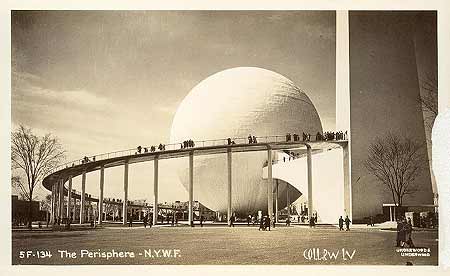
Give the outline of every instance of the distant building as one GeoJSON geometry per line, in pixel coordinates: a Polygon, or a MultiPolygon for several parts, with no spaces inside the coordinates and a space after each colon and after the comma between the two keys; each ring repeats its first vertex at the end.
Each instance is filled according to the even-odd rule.
{"type": "MultiPolygon", "coordinates": [[[[20,200],[17,195],[12,195],[12,201],[11,199],[12,207],[12,222],[13,226],[25,225],[28,221],[29,201],[24,200],[20,200]]],[[[36,201],[31,201],[32,217],[32,221],[46,221],[46,211],[40,210],[40,202],[36,201]]]]}

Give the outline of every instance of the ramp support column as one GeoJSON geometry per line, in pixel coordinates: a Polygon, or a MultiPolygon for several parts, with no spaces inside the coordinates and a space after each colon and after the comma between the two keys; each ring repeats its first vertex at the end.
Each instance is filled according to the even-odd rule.
{"type": "Polygon", "coordinates": [[[232,215],[232,155],[231,148],[228,148],[227,151],[227,157],[228,177],[227,196],[227,214],[228,224],[230,227],[231,222],[230,219],[232,215]]]}
{"type": "Polygon", "coordinates": [[[80,202],[80,224],[84,223],[85,221],[85,194],[86,176],[86,171],[83,171],[82,178],[82,186],[80,202]]]}
{"type": "Polygon", "coordinates": [[[127,221],[127,217],[128,213],[127,214],[128,200],[128,172],[129,162],[130,161],[126,160],[124,166],[124,195],[122,215],[123,215],[123,225],[126,225],[127,221]]]}
{"type": "Polygon", "coordinates": [[[189,211],[188,215],[189,223],[190,226],[193,226],[193,220],[194,222],[193,213],[193,152],[192,150],[189,154],[189,185],[188,189],[189,197],[189,211]]]}
{"type": "Polygon", "coordinates": [[[153,225],[157,225],[158,215],[158,184],[159,186],[158,177],[158,159],[159,159],[158,155],[156,155],[154,161],[154,184],[153,195],[154,199],[153,204],[153,219],[152,223],[153,225]]]}
{"type": "Polygon", "coordinates": [[[308,190],[308,215],[309,219],[311,219],[313,214],[313,194],[312,196],[313,191],[312,184],[312,159],[311,146],[307,144],[306,143],[307,151],[307,170],[308,190]]]}
{"type": "Polygon", "coordinates": [[[290,200],[289,185],[286,186],[287,200],[287,204],[288,218],[290,221],[291,215],[291,205],[290,200]]]}
{"type": "Polygon", "coordinates": [[[55,182],[52,186],[52,190],[51,205],[50,223],[50,224],[54,224],[55,223],[56,211],[56,186],[55,182]]]}
{"type": "Polygon", "coordinates": [[[68,184],[68,194],[67,198],[68,198],[67,202],[66,215],[69,221],[72,221],[72,213],[71,215],[72,208],[71,210],[72,202],[72,177],[73,176],[69,175],[68,184]]]}
{"type": "Polygon", "coordinates": [[[100,189],[99,193],[98,214],[99,212],[98,219],[98,224],[102,224],[103,218],[103,206],[104,188],[104,165],[101,166],[100,175],[100,185],[99,189],[100,189]]]}
{"type": "Polygon", "coordinates": [[[268,181],[267,186],[268,206],[268,215],[271,220],[273,220],[273,216],[272,218],[273,212],[273,187],[272,168],[272,149],[270,148],[269,147],[267,152],[268,154],[268,181]]]}
{"type": "Polygon", "coordinates": [[[276,223],[280,222],[278,220],[278,196],[279,186],[279,182],[277,178],[276,181],[276,186],[275,203],[275,221],[276,223]]]}

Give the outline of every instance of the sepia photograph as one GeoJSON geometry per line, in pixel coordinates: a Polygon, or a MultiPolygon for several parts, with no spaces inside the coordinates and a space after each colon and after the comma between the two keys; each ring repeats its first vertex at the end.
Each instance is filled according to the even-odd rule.
{"type": "Polygon", "coordinates": [[[35,265],[345,265],[439,266],[439,195],[433,168],[432,131],[438,108],[438,11],[432,10],[11,10],[11,109],[10,148],[11,266],[35,265]]]}

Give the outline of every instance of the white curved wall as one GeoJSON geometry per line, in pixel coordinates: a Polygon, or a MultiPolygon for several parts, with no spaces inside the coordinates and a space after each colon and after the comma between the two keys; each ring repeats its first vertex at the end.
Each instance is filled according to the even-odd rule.
{"type": "MultiPolygon", "coordinates": [[[[345,219],[343,190],[344,192],[342,149],[334,149],[332,150],[312,155],[312,169],[313,191],[313,209],[318,215],[318,221],[324,223],[337,223],[338,219],[341,214],[345,219]]],[[[296,201],[301,202],[307,202],[308,195],[307,170],[306,157],[289,161],[276,163],[272,167],[272,175],[274,179],[280,179],[292,185],[302,193],[301,197],[296,201]]],[[[267,166],[263,171],[263,178],[267,178],[267,166]]]]}

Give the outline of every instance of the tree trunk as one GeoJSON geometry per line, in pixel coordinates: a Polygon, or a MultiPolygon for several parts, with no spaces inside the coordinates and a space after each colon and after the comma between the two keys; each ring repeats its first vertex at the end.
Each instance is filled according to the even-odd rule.
{"type": "Polygon", "coordinates": [[[28,207],[28,228],[31,229],[32,227],[32,221],[33,217],[32,210],[32,199],[30,196],[28,207]]]}

